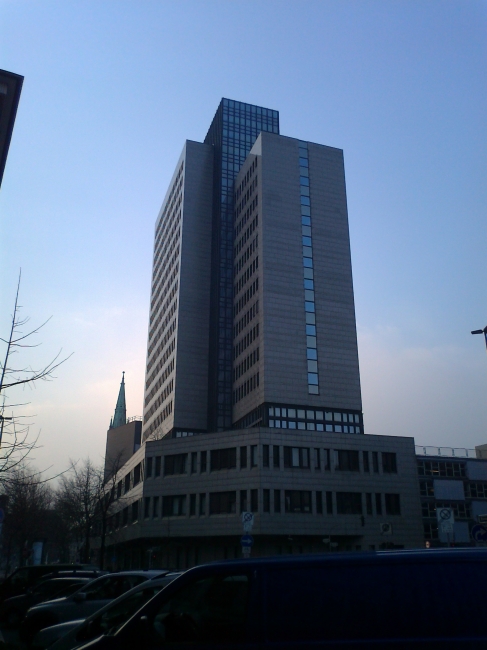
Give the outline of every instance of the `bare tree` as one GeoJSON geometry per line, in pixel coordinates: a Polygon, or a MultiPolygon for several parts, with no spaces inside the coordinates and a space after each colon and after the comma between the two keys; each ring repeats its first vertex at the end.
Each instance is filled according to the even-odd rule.
{"type": "Polygon", "coordinates": [[[11,471],[20,466],[29,454],[36,446],[38,439],[38,435],[33,437],[30,430],[32,425],[30,417],[18,412],[27,404],[7,402],[7,391],[16,387],[33,387],[37,381],[47,381],[54,378],[53,372],[70,357],[61,358],[61,351],[48,363],[37,368],[25,363],[19,356],[21,352],[38,346],[34,339],[35,335],[45,326],[49,319],[34,329],[29,329],[29,317],[23,318],[20,313],[22,308],[19,302],[19,296],[21,275],[19,275],[16,294],[10,327],[6,338],[0,337],[0,343],[5,347],[0,359],[0,482],[7,480],[11,471]]]}
{"type": "Polygon", "coordinates": [[[117,499],[117,474],[120,467],[120,459],[115,459],[107,481],[105,481],[105,467],[96,467],[88,457],[80,464],[71,463],[71,469],[68,474],[61,476],[59,488],[56,495],[56,508],[67,525],[72,541],[78,544],[82,550],[82,557],[84,562],[90,562],[92,540],[95,537],[99,538],[100,568],[103,568],[109,520],[112,514],[114,503],[117,499]]]}
{"type": "Polygon", "coordinates": [[[8,514],[2,527],[3,547],[6,552],[7,566],[7,573],[12,557],[17,557],[19,564],[23,564],[34,541],[43,539],[47,537],[48,515],[52,510],[53,493],[51,487],[44,482],[39,481],[39,474],[22,463],[9,471],[9,480],[4,482],[2,486],[2,500],[8,504],[8,514]]]}

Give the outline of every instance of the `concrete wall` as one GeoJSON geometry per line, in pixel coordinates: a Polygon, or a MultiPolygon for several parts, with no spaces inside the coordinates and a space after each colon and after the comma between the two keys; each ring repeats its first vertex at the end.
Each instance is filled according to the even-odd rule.
{"type": "Polygon", "coordinates": [[[213,150],[211,146],[189,141],[186,144],[186,159],[182,224],[182,232],[177,340],[174,410],[174,427],[207,430],[209,326],[211,254],[211,237],[213,150]]]}
{"type": "MultiPolygon", "coordinates": [[[[172,495],[186,495],[186,514],[181,516],[143,518],[113,533],[111,543],[115,545],[138,542],[148,545],[159,545],[172,540],[179,544],[203,547],[229,545],[238,547],[242,528],[239,503],[239,490],[257,489],[259,502],[252,533],[256,541],[256,553],[277,553],[278,546],[286,547],[289,537],[295,538],[311,552],[324,551],[323,538],[328,538],[342,550],[378,548],[384,543],[411,548],[423,546],[423,535],[416,461],[413,438],[377,436],[353,436],[345,434],[320,434],[313,432],[295,432],[264,429],[249,429],[236,432],[209,434],[182,439],[167,439],[146,443],[144,456],[160,456],[163,468],[165,455],[188,452],[186,474],[147,478],[124,497],[121,508],[134,500],[172,495]],[[374,473],[371,458],[370,473],[365,470],[360,452],[360,471],[341,471],[334,467],[333,450],[348,450],[374,452],[395,452],[397,459],[397,473],[385,474],[380,464],[379,473],[374,473]],[[312,460],[310,469],[290,469],[283,466],[283,446],[301,446],[330,450],[331,467],[325,470],[323,460],[318,470],[312,460]],[[246,469],[237,468],[210,472],[210,450],[238,446],[237,461],[241,446],[247,446],[248,465],[246,469]],[[313,492],[312,513],[285,513],[284,508],[284,490],[304,490],[313,492]],[[236,513],[209,515],[208,505],[210,492],[237,491],[236,513]],[[337,514],[336,492],[358,492],[362,494],[362,515],[337,514]],[[263,512],[263,489],[281,490],[281,513],[274,512],[272,494],[270,513],[263,512]],[[207,494],[206,514],[189,515],[189,494],[207,494]],[[274,468],[271,455],[270,467],[263,467],[263,445],[280,446],[280,468],[274,468]],[[400,494],[401,515],[386,515],[384,494],[400,494]],[[367,514],[365,493],[381,494],[383,514],[377,513],[374,500],[373,515],[367,514]],[[190,452],[198,452],[198,470],[192,474],[190,467],[190,452]],[[257,445],[257,467],[249,467],[251,445],[257,445]],[[316,491],[323,492],[324,513],[317,513],[316,491]],[[327,514],[325,492],[333,493],[333,514],[327,514]],[[208,453],[208,470],[201,473],[201,450],[208,453]],[[393,534],[385,536],[380,532],[382,523],[391,523],[393,534]]],[[[126,467],[127,471],[142,459],[141,449],[126,467]]],[[[250,509],[250,491],[248,497],[250,509]]]]}

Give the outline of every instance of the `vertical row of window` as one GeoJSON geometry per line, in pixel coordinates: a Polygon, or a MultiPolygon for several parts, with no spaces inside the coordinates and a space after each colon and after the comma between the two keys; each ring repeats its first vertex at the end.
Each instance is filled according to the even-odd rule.
{"type": "Polygon", "coordinates": [[[307,143],[300,141],[299,146],[300,192],[302,234],[303,265],[305,304],[307,350],[308,393],[318,395],[319,391],[318,365],[316,329],[314,279],[312,242],[311,213],[309,181],[309,160],[307,143]]]}

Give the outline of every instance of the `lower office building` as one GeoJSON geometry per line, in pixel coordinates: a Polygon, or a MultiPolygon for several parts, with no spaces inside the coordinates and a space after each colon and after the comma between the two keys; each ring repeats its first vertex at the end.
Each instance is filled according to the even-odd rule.
{"type": "Polygon", "coordinates": [[[487,445],[481,445],[473,449],[464,449],[417,447],[417,461],[424,534],[424,539],[431,547],[442,546],[464,546],[487,544],[487,525],[485,534],[475,530],[480,518],[487,519],[487,445]],[[438,520],[438,513],[443,509],[451,509],[454,518],[453,531],[445,532],[438,520]]]}
{"type": "Polygon", "coordinates": [[[300,432],[286,429],[252,428],[188,438],[170,438],[149,442],[137,451],[119,474],[115,507],[109,523],[107,565],[114,568],[165,567],[186,568],[202,562],[243,556],[240,541],[243,532],[241,512],[254,513],[253,556],[418,547],[424,545],[416,458],[413,438],[376,436],[352,436],[344,433],[300,432]]]}

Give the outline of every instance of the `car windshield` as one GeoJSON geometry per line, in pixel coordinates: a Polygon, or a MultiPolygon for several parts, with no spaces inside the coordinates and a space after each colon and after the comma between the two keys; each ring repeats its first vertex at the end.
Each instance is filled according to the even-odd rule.
{"type": "Polygon", "coordinates": [[[117,576],[107,576],[95,581],[81,591],[86,594],[86,600],[107,600],[114,599],[147,579],[143,576],[131,575],[119,575],[117,576]]]}
{"type": "Polygon", "coordinates": [[[137,611],[149,600],[161,590],[166,585],[148,585],[146,589],[142,589],[132,594],[125,598],[120,602],[106,610],[103,614],[92,620],[81,628],[77,635],[77,641],[86,641],[102,634],[104,635],[113,634],[137,611]]]}

